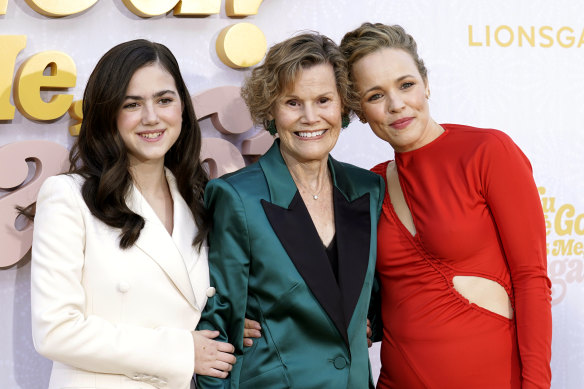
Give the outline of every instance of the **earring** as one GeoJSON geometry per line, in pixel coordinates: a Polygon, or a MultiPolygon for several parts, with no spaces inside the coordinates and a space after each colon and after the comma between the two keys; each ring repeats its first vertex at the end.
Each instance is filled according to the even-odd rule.
{"type": "Polygon", "coordinates": [[[273,120],[268,121],[268,126],[267,124],[266,130],[273,136],[275,136],[277,132],[277,131],[275,123],[275,119],[271,119],[273,120]]]}
{"type": "Polygon", "coordinates": [[[347,128],[350,123],[350,119],[348,115],[342,115],[342,121],[341,125],[343,129],[347,128]]]}

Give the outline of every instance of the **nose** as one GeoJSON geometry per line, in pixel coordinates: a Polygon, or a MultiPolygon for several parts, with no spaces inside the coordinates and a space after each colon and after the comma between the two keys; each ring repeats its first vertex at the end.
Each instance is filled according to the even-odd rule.
{"type": "Polygon", "coordinates": [[[387,100],[387,106],[388,112],[398,112],[402,111],[405,107],[405,103],[403,98],[398,94],[400,93],[394,93],[390,95],[389,95],[387,100]]]}
{"type": "Polygon", "coordinates": [[[304,106],[302,118],[302,122],[307,124],[311,124],[317,122],[318,120],[318,116],[317,109],[310,104],[309,104],[304,105],[304,106]]]}
{"type": "Polygon", "coordinates": [[[142,116],[142,124],[147,125],[157,124],[159,119],[158,120],[158,115],[155,107],[152,102],[148,102],[143,105],[142,116]]]}

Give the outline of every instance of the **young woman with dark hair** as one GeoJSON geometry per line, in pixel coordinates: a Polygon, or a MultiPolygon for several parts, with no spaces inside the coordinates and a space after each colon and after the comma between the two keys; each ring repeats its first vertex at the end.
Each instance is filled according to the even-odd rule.
{"type": "Polygon", "coordinates": [[[54,361],[49,387],[134,388],[167,387],[181,389],[194,388],[193,373],[225,378],[235,360],[232,345],[215,341],[218,331],[194,331],[206,302],[213,289],[209,288],[206,235],[208,226],[203,200],[207,176],[200,162],[201,135],[190,98],[175,58],[165,46],[144,40],[135,40],[117,45],[102,57],[90,77],[84,94],[82,127],[77,142],[71,150],[69,173],[49,178],[42,186],[37,200],[31,269],[32,327],[35,346],[40,353],[54,361]]]}

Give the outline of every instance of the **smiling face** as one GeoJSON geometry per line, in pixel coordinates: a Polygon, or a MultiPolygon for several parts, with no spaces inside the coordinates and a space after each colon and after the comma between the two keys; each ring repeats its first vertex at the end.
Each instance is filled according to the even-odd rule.
{"type": "Polygon", "coordinates": [[[404,152],[414,150],[427,144],[438,137],[443,131],[431,118],[429,112],[428,99],[429,89],[426,81],[421,75],[412,57],[406,51],[399,49],[383,48],[367,55],[355,62],[352,69],[353,78],[360,96],[360,101],[363,117],[369,124],[374,133],[380,138],[388,142],[398,152],[404,152]]]}
{"type": "Polygon", "coordinates": [[[303,69],[299,72],[291,89],[283,93],[277,100],[272,112],[280,139],[280,150],[286,161],[292,159],[300,163],[326,159],[336,143],[340,133],[342,104],[336,85],[333,67],[329,64],[318,64],[303,69]]]}
{"type": "Polygon", "coordinates": [[[135,166],[142,163],[159,163],[163,166],[165,153],[170,149],[180,135],[182,123],[182,104],[172,75],[157,62],[138,69],[133,75],[129,83],[124,100],[117,116],[117,128],[124,142],[129,156],[130,166],[135,166]]]}

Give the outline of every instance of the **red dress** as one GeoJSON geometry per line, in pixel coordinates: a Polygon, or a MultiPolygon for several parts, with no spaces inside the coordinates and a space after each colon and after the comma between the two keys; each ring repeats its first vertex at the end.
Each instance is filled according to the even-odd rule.
{"type": "MultiPolygon", "coordinates": [[[[395,154],[400,183],[416,229],[416,236],[412,235],[398,219],[387,192],[379,222],[377,271],[380,278],[383,327],[381,354],[382,365],[378,388],[414,389],[419,388],[456,389],[549,388],[551,379],[550,365],[551,351],[551,284],[547,276],[546,237],[542,208],[529,161],[508,136],[498,130],[487,130],[458,125],[441,125],[446,131],[431,143],[417,150],[395,154]],[[453,288],[452,278],[456,275],[478,276],[498,282],[508,292],[514,311],[514,319],[509,319],[471,303],[453,288]]],[[[388,161],[371,169],[384,177],[388,161]]]]}

